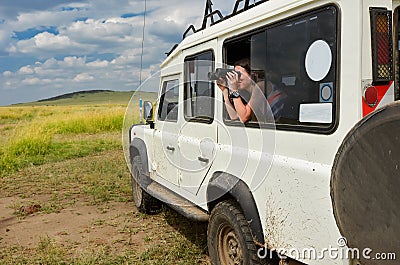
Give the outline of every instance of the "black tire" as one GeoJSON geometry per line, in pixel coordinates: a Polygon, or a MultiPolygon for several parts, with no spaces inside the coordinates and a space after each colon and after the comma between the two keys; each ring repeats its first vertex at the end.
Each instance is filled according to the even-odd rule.
{"type": "Polygon", "coordinates": [[[218,203],[214,208],[211,213],[208,226],[207,239],[209,254],[211,260],[211,264],[216,265],[232,265],[241,264],[246,265],[261,264],[262,262],[257,255],[257,248],[253,240],[250,228],[239,206],[235,201],[230,200],[218,203]]]}
{"type": "MultiPolygon", "coordinates": [[[[351,248],[356,248],[361,251],[368,248],[372,250],[371,256],[377,253],[395,252],[397,257],[400,252],[400,210],[399,206],[400,202],[400,170],[399,166],[400,156],[400,139],[399,135],[400,121],[400,102],[398,101],[384,107],[365,117],[353,127],[344,140],[337,153],[332,170],[331,181],[331,196],[334,214],[340,232],[347,240],[347,245],[351,248]]],[[[381,260],[372,258],[368,259],[360,255],[362,264],[369,265],[399,265],[399,260],[381,260]]]]}
{"type": "Polygon", "coordinates": [[[136,155],[132,160],[132,194],[135,205],[140,212],[149,214],[150,213],[154,213],[160,210],[161,206],[161,202],[156,199],[147,193],[141,186],[139,182],[143,175],[143,169],[140,157],[136,155]]]}

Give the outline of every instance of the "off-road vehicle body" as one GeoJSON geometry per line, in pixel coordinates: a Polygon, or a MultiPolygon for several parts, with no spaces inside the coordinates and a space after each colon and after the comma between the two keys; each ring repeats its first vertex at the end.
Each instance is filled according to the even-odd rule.
{"type": "MultiPolygon", "coordinates": [[[[394,101],[398,91],[398,9],[399,1],[385,0],[275,0],[250,2],[238,1],[232,14],[224,17],[207,2],[203,26],[199,30],[191,25],[185,33],[182,42],[171,50],[161,66],[161,76],[158,100],[151,111],[152,104],[145,103],[146,124],[135,124],[130,131],[130,159],[132,166],[134,201],[139,210],[148,212],[157,208],[159,201],[166,203],[187,217],[197,221],[209,221],[208,242],[211,261],[216,264],[253,264],[265,262],[260,256],[262,246],[275,250],[285,249],[287,256],[308,264],[350,264],[354,259],[340,256],[333,258],[323,251],[330,247],[343,248],[337,240],[346,235],[349,247],[369,247],[362,242],[372,242],[371,238],[358,238],[364,229],[376,228],[375,239],[379,233],[391,242],[384,246],[396,246],[399,240],[398,220],[386,220],[385,224],[369,221],[373,215],[367,208],[379,209],[380,193],[399,184],[395,163],[399,157],[395,147],[388,153],[388,146],[399,146],[394,131],[398,122],[392,106],[387,109],[385,105],[394,101]],[[230,120],[226,112],[222,94],[214,82],[207,79],[208,73],[231,64],[242,56],[248,56],[258,83],[273,79],[287,96],[282,115],[279,120],[263,122],[230,120]],[[315,248],[317,256],[298,256],[301,250],[315,248]],[[371,186],[376,186],[370,171],[384,183],[375,191],[371,186]],[[391,112],[390,129],[385,128],[385,114],[391,112]],[[362,148],[353,154],[360,142],[365,141],[370,148],[362,148]],[[378,136],[389,129],[391,133],[385,141],[378,136]],[[364,219],[363,223],[351,223],[351,216],[364,219]],[[378,127],[383,131],[376,131],[372,140],[368,132],[378,127]],[[370,188],[369,193],[374,200],[368,202],[365,192],[370,188]],[[394,167],[385,173],[381,169],[394,167]]],[[[389,203],[389,208],[377,214],[390,219],[400,213],[389,203]]],[[[398,195],[385,197],[381,203],[398,202],[398,195]]],[[[360,257],[367,264],[378,264],[370,260],[360,257]]]]}

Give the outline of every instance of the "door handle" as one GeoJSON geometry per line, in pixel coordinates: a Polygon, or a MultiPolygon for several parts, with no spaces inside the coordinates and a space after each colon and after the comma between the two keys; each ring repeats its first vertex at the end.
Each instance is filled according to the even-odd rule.
{"type": "Polygon", "coordinates": [[[175,152],[175,148],[172,146],[167,146],[166,149],[173,152],[174,150],[175,152]]]}
{"type": "Polygon", "coordinates": [[[202,162],[207,163],[209,162],[209,159],[208,158],[200,157],[199,155],[198,160],[202,162]]]}

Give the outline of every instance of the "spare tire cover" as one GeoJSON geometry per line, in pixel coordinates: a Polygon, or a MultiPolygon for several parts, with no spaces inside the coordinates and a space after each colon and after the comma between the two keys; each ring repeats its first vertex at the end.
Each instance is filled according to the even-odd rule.
{"type": "Polygon", "coordinates": [[[335,219],[341,233],[347,240],[348,247],[360,250],[360,260],[362,264],[400,264],[399,250],[400,246],[400,102],[395,102],[376,111],[358,122],[345,138],[336,155],[331,176],[331,197],[335,219]],[[387,257],[395,253],[397,260],[380,260],[379,258],[387,257]],[[367,256],[363,255],[364,249],[367,256]]]}

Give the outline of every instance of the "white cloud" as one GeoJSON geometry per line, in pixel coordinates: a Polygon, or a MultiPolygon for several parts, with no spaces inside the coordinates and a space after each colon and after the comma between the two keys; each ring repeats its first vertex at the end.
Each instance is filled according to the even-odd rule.
{"type": "Polygon", "coordinates": [[[75,56],[71,57],[65,57],[62,61],[57,64],[62,67],[82,67],[84,66],[86,62],[86,58],[84,57],[78,57],[75,56]]]}
{"type": "Polygon", "coordinates": [[[115,61],[99,60],[88,62],[86,57],[67,56],[59,60],[51,58],[43,62],[35,62],[34,64],[24,66],[14,73],[10,71],[3,72],[3,76],[6,77],[7,81],[11,82],[14,89],[22,89],[24,85],[34,86],[35,85],[42,85],[41,89],[47,89],[51,91],[62,84],[65,87],[82,90],[87,89],[122,89],[126,87],[126,83],[133,83],[137,82],[137,74],[139,71],[135,64],[128,64],[122,61],[115,61]],[[85,83],[84,87],[79,85],[79,83],[85,83]]]}
{"type": "Polygon", "coordinates": [[[8,42],[12,35],[10,30],[5,28],[3,29],[0,28],[0,53],[1,55],[1,51],[6,49],[8,45],[8,42]]]}
{"type": "Polygon", "coordinates": [[[114,59],[110,62],[113,65],[118,65],[122,67],[125,65],[133,64],[133,63],[138,61],[140,60],[140,56],[138,56],[138,54],[139,52],[130,53],[128,52],[114,59]]]}
{"type": "Polygon", "coordinates": [[[84,15],[84,12],[77,10],[66,11],[56,10],[52,11],[45,10],[47,11],[40,11],[21,13],[17,16],[15,20],[9,23],[13,30],[18,31],[22,31],[33,27],[34,26],[48,26],[46,27],[57,25],[64,25],[70,23],[71,19],[77,16],[84,15]]]}
{"type": "Polygon", "coordinates": [[[109,62],[105,60],[101,61],[102,60],[95,60],[97,61],[90,62],[86,65],[89,67],[96,68],[104,68],[108,66],[109,64],[109,62]]]}
{"type": "Polygon", "coordinates": [[[10,71],[4,71],[3,74],[3,76],[8,77],[13,76],[13,73],[10,71]]]}
{"type": "MultiPolygon", "coordinates": [[[[7,89],[24,96],[24,100],[33,100],[84,89],[135,89],[139,81],[143,20],[142,13],[144,5],[143,1],[131,0],[110,1],[106,0],[76,0],[72,1],[60,0],[57,4],[49,0],[48,4],[42,4],[47,0],[43,0],[41,5],[27,4],[22,8],[14,8],[0,25],[0,54],[7,52],[15,65],[8,68],[2,64],[0,79],[0,104],[9,103],[11,98],[16,98],[10,94],[9,99],[4,99],[3,89],[7,89]],[[23,39],[17,39],[17,34],[12,38],[14,32],[35,32],[31,29],[38,29],[38,33],[28,34],[23,39]],[[32,58],[30,64],[26,59],[18,65],[19,58],[32,58]],[[50,33],[39,29],[51,28],[50,33]],[[42,5],[48,9],[41,10],[42,5]]],[[[165,58],[165,52],[169,51],[175,42],[179,42],[185,29],[192,23],[198,29],[201,25],[205,0],[188,1],[168,0],[170,1],[152,0],[147,2],[146,31],[143,58],[142,81],[158,70],[159,65],[165,58]]],[[[214,10],[222,6],[222,13],[227,14],[232,10],[234,0],[214,0],[214,10]]]]}
{"type": "Polygon", "coordinates": [[[62,31],[67,35],[74,37],[72,38],[86,41],[106,39],[112,40],[116,38],[118,40],[122,38],[130,36],[132,32],[133,28],[132,19],[111,18],[106,20],[98,20],[88,19],[85,21],[78,21],[73,23],[64,30],[62,31]],[[85,33],[85,36],[80,34],[85,33]]]}
{"type": "Polygon", "coordinates": [[[31,75],[29,74],[34,74],[34,70],[30,67],[28,66],[25,66],[21,67],[18,71],[18,73],[22,74],[31,75]]]}
{"type": "Polygon", "coordinates": [[[79,51],[83,52],[89,50],[87,46],[78,43],[70,40],[68,36],[57,35],[47,32],[43,32],[38,34],[32,38],[27,40],[21,40],[17,42],[15,46],[12,46],[7,50],[12,53],[37,54],[40,58],[44,54],[61,53],[67,51],[73,52],[74,51],[79,51]]]}
{"type": "Polygon", "coordinates": [[[72,79],[76,82],[82,82],[91,81],[95,78],[87,73],[79,73],[81,74],[76,75],[74,79],[72,79]]]}
{"type": "Polygon", "coordinates": [[[38,78],[39,77],[36,77],[32,78],[26,78],[22,80],[22,84],[27,85],[43,85],[51,83],[51,79],[46,78],[42,79],[38,78]]]}

